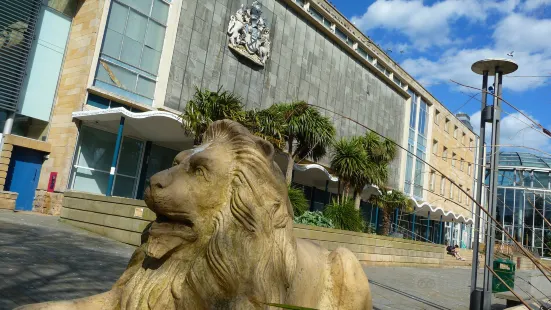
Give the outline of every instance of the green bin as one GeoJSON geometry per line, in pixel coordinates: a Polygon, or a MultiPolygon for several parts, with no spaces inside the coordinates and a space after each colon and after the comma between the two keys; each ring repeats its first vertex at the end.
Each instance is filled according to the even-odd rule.
{"type": "MultiPolygon", "coordinates": [[[[516,266],[514,262],[510,260],[501,258],[499,259],[495,259],[493,263],[493,269],[496,274],[512,289],[514,289],[514,281],[516,266]]],[[[504,292],[508,291],[507,287],[495,276],[492,276],[492,292],[495,293],[504,292]]]]}

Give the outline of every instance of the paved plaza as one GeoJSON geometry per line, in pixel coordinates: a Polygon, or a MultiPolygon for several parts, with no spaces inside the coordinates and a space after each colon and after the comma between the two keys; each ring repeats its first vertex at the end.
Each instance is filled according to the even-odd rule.
{"type": "MultiPolygon", "coordinates": [[[[58,221],[57,217],[46,216],[27,213],[15,213],[0,210],[0,309],[12,309],[18,305],[53,300],[69,299],[87,296],[108,290],[124,270],[134,247],[111,240],[73,227],[58,221]]],[[[376,309],[468,309],[468,300],[470,280],[470,269],[439,269],[364,267],[370,279],[374,302],[376,309]]],[[[496,305],[494,309],[503,309],[503,306],[496,305]]]]}

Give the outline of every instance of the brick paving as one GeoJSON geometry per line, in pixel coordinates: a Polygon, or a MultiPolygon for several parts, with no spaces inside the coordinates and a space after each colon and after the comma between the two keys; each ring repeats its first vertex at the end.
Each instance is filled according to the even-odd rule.
{"type": "MultiPolygon", "coordinates": [[[[0,310],[13,308],[20,305],[53,300],[71,299],[92,295],[108,290],[123,272],[134,247],[111,240],[76,228],[58,221],[58,217],[0,210],[0,310]]],[[[370,280],[375,309],[468,309],[470,277],[470,269],[452,269],[369,267],[363,267],[370,280]]],[[[494,298],[495,304],[493,309],[504,309],[503,302],[494,298]]]]}

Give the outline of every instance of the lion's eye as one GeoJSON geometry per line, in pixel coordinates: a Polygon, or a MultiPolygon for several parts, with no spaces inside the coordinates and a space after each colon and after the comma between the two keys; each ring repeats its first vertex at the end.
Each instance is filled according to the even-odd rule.
{"type": "Polygon", "coordinates": [[[195,175],[197,176],[204,177],[204,172],[202,168],[199,167],[195,169],[195,175]]]}

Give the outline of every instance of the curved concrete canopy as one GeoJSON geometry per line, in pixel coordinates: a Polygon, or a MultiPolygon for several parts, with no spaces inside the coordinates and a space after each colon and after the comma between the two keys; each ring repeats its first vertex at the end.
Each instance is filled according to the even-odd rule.
{"type": "Polygon", "coordinates": [[[439,207],[433,206],[427,202],[419,202],[412,198],[411,199],[415,204],[415,209],[414,213],[423,217],[427,217],[429,210],[430,212],[430,220],[439,220],[442,215],[442,220],[446,222],[452,222],[452,221],[461,223],[470,224],[474,223],[472,218],[467,218],[460,214],[457,214],[452,211],[446,211],[439,207]]]}
{"type": "Polygon", "coordinates": [[[89,125],[115,133],[118,131],[119,122],[121,117],[125,117],[124,135],[152,142],[176,149],[182,150],[193,146],[193,139],[185,134],[180,117],[172,113],[163,111],[131,112],[124,108],[116,108],[112,109],[107,109],[73,112],[73,118],[78,119],[89,125]]]}

